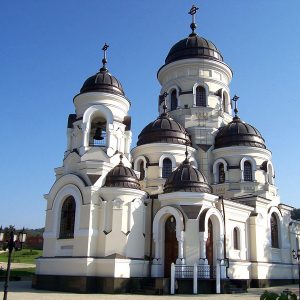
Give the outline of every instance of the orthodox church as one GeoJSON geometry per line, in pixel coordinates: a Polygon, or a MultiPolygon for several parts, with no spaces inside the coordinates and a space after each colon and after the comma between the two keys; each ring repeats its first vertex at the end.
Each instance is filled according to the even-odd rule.
{"type": "Polygon", "coordinates": [[[55,169],[56,180],[45,198],[47,202],[43,254],[37,261],[36,275],[32,284],[35,288],[87,292],[128,292],[152,290],[157,293],[170,293],[170,277],[175,276],[179,292],[190,292],[191,270],[196,270],[197,292],[214,292],[214,286],[218,275],[221,283],[221,292],[230,292],[230,287],[266,286],[271,284],[296,282],[298,275],[297,261],[292,257],[292,249],[299,249],[300,233],[300,222],[292,219],[291,214],[294,208],[281,203],[274,180],[275,174],[271,153],[261,133],[253,126],[242,120],[237,108],[238,96],[230,97],[230,84],[233,74],[216,45],[196,33],[195,15],[197,8],[193,6],[190,12],[192,16],[191,33],[172,47],[166,57],[164,65],[158,70],[157,77],[161,87],[158,99],[159,116],[141,131],[136,145],[132,145],[131,118],[128,113],[131,104],[119,80],[110,73],[107,66],[107,44],[103,48],[104,54],[103,65],[97,73],[87,79],[74,99],[75,112],[69,115],[67,129],[67,145],[62,166],[55,169]]]}

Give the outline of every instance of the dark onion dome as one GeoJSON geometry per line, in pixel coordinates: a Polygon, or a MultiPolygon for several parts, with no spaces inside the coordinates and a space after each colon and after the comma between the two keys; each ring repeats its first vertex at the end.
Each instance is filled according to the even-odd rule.
{"type": "Polygon", "coordinates": [[[187,158],[181,164],[170,176],[166,181],[164,188],[164,193],[169,193],[178,191],[193,192],[212,193],[212,189],[203,173],[190,164],[187,158]]]}
{"type": "Polygon", "coordinates": [[[215,138],[215,149],[220,148],[234,146],[245,146],[256,147],[266,149],[265,142],[262,136],[258,130],[252,126],[242,121],[239,117],[235,116],[231,122],[225,126],[221,127],[218,132],[215,138]]]}
{"type": "Polygon", "coordinates": [[[202,37],[201,37],[194,33],[191,33],[188,37],[181,40],[174,45],[170,50],[165,60],[165,64],[168,64],[172,62],[184,59],[197,58],[201,58],[219,61],[223,62],[223,57],[217,47],[210,41],[202,37]]]}
{"type": "Polygon", "coordinates": [[[81,95],[82,93],[93,92],[103,92],[124,96],[125,94],[121,84],[117,78],[110,74],[108,70],[104,67],[102,68],[101,68],[99,72],[92,76],[87,79],[84,83],[80,91],[81,95]]]}
{"type": "Polygon", "coordinates": [[[189,135],[183,126],[182,126],[174,120],[166,113],[162,113],[156,120],[148,124],[142,131],[139,135],[138,138],[137,146],[153,143],[169,143],[187,145],[191,146],[191,141],[189,135]]]}
{"type": "Polygon", "coordinates": [[[124,166],[124,165],[121,160],[120,163],[116,166],[107,174],[106,179],[104,186],[107,187],[132,188],[130,189],[140,189],[140,186],[139,181],[135,173],[131,168],[124,166]]]}

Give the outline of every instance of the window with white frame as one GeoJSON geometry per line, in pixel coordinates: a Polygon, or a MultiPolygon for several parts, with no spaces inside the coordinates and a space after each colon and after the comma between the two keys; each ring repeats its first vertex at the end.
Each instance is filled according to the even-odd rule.
{"type": "Polygon", "coordinates": [[[167,178],[171,175],[172,171],[172,161],[168,158],[164,158],[162,166],[162,176],[163,178],[167,178]]]}
{"type": "Polygon", "coordinates": [[[173,89],[171,93],[170,102],[171,100],[171,110],[173,110],[177,109],[178,105],[177,93],[176,89],[173,89]]]}
{"type": "Polygon", "coordinates": [[[249,161],[245,161],[244,164],[244,181],[253,181],[252,170],[252,165],[249,161]]]}
{"type": "Polygon", "coordinates": [[[75,199],[71,196],[70,196],[64,200],[61,210],[60,227],[60,231],[59,238],[62,239],[74,238],[74,230],[75,220],[76,204],[75,199]]]}
{"type": "Polygon", "coordinates": [[[240,235],[239,230],[236,226],[233,230],[233,246],[234,250],[240,250],[240,235]]]}
{"type": "Polygon", "coordinates": [[[200,106],[205,107],[207,106],[206,95],[206,91],[204,87],[200,86],[199,85],[196,89],[196,106],[200,106]]]}
{"type": "Polygon", "coordinates": [[[275,213],[272,213],[271,216],[270,221],[271,239],[271,247],[274,248],[279,248],[279,236],[278,223],[278,219],[275,213]]]}

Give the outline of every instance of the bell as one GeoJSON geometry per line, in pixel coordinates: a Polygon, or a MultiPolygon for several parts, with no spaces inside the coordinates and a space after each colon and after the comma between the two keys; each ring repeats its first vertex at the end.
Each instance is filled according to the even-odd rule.
{"type": "Polygon", "coordinates": [[[93,139],[96,140],[103,140],[104,138],[102,136],[102,129],[99,127],[98,127],[95,132],[93,139]]]}

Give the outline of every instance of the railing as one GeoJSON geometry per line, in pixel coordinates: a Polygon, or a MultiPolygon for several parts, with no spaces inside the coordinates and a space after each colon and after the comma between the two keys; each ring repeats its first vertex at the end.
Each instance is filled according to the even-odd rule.
{"type": "Polygon", "coordinates": [[[106,145],[106,135],[105,137],[104,135],[102,140],[98,140],[92,139],[91,140],[89,144],[89,146],[94,147],[105,147],[106,145]]]}
{"type": "Polygon", "coordinates": [[[204,265],[196,265],[198,264],[190,265],[179,265],[181,264],[176,265],[172,262],[171,269],[171,294],[175,294],[175,279],[193,279],[193,293],[197,295],[198,289],[198,279],[216,279],[216,293],[220,293],[221,266],[222,267],[220,260],[219,262],[218,260],[216,266],[204,265]]]}

